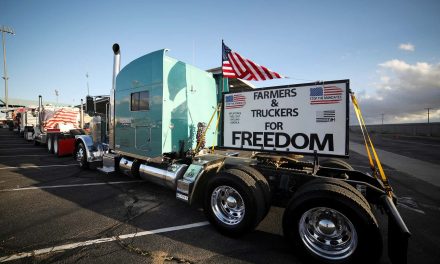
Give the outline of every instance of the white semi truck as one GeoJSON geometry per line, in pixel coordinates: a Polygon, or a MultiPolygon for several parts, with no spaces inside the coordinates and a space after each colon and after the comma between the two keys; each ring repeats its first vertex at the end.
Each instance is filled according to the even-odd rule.
{"type": "Polygon", "coordinates": [[[15,115],[19,115],[18,127],[20,135],[24,137],[25,139],[29,141],[33,139],[34,128],[37,126],[38,122],[38,114],[37,107],[35,106],[27,106],[16,110],[17,112],[18,113],[15,115]]]}

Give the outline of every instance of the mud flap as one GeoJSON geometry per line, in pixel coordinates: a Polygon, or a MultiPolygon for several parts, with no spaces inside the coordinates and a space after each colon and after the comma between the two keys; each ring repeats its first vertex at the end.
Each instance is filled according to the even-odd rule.
{"type": "Polygon", "coordinates": [[[403,220],[394,203],[392,199],[388,195],[384,195],[380,198],[382,198],[384,207],[388,216],[388,254],[390,259],[392,263],[407,263],[407,254],[409,237],[412,235],[403,220]]]}

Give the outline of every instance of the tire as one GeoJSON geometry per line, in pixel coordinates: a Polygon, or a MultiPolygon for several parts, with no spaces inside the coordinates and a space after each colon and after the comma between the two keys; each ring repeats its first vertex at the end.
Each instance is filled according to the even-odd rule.
{"type": "Polygon", "coordinates": [[[269,184],[267,180],[259,171],[254,168],[247,166],[241,165],[237,165],[239,166],[232,167],[234,168],[244,172],[251,176],[256,182],[257,183],[257,187],[260,188],[261,193],[263,194],[265,207],[263,219],[266,216],[270,209],[271,205],[271,192],[269,184]]]}
{"type": "Polygon", "coordinates": [[[79,163],[81,169],[88,169],[89,167],[89,165],[87,161],[87,153],[84,145],[81,141],[77,146],[75,155],[76,159],[79,163]]]}
{"type": "Polygon", "coordinates": [[[53,136],[50,134],[48,134],[47,137],[47,148],[48,152],[52,154],[54,153],[53,150],[53,136]]]}
{"type": "Polygon", "coordinates": [[[38,141],[34,139],[34,144],[35,146],[39,146],[40,145],[40,141],[39,143],[38,141]]]}
{"type": "Polygon", "coordinates": [[[255,180],[245,172],[235,169],[230,169],[221,172],[217,175],[212,176],[208,181],[204,199],[204,211],[206,216],[212,225],[221,233],[228,236],[236,237],[252,230],[257,226],[264,216],[265,204],[264,198],[260,188],[258,188],[255,180]]]}
{"type": "Polygon", "coordinates": [[[83,129],[72,129],[69,131],[72,137],[75,137],[77,135],[84,135],[85,133],[83,129]]]}
{"type": "Polygon", "coordinates": [[[119,166],[120,160],[123,158],[120,156],[116,156],[114,160],[115,163],[114,164],[115,172],[120,172],[120,168],[119,166]]]}
{"type": "Polygon", "coordinates": [[[358,196],[348,189],[332,184],[323,182],[303,185],[287,205],[283,218],[283,230],[285,235],[292,243],[296,251],[301,253],[301,256],[314,263],[375,263],[382,254],[382,240],[380,231],[376,220],[370,209],[358,196]]]}
{"type": "Polygon", "coordinates": [[[318,164],[321,166],[333,168],[344,169],[353,171],[354,170],[352,166],[348,163],[347,162],[340,159],[331,158],[324,160],[318,164]]]}
{"type": "Polygon", "coordinates": [[[350,191],[355,195],[369,208],[371,208],[369,203],[365,197],[354,187],[346,182],[345,181],[332,178],[318,178],[320,179],[313,180],[307,183],[307,185],[318,184],[318,185],[324,183],[333,185],[346,189],[350,191]]]}
{"type": "Polygon", "coordinates": [[[53,140],[53,153],[58,157],[59,157],[58,152],[59,154],[59,139],[58,135],[54,135],[53,140]]]}
{"type": "Polygon", "coordinates": [[[32,138],[33,137],[29,137],[29,133],[33,133],[31,132],[33,131],[27,130],[25,132],[24,138],[26,141],[30,141],[32,138]]]}

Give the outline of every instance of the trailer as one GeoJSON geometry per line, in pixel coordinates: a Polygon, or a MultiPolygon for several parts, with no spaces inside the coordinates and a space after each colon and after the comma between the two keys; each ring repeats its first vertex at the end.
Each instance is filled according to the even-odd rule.
{"type": "Polygon", "coordinates": [[[167,56],[166,50],[159,50],[136,59],[120,70],[120,47],[115,43],[114,48],[113,84],[110,95],[108,117],[108,141],[104,140],[102,118],[95,118],[91,123],[91,135],[79,135],[75,137],[75,158],[83,169],[95,168],[106,173],[115,172],[144,179],[174,191],[177,199],[189,205],[202,207],[208,220],[222,234],[235,237],[253,230],[267,214],[272,205],[284,207],[283,230],[296,253],[310,261],[322,263],[370,263],[378,261],[384,248],[380,228],[384,223],[378,222],[373,209],[377,207],[388,216],[388,255],[393,263],[405,263],[410,233],[396,207],[397,199],[382,170],[379,160],[375,159],[377,165],[370,174],[354,170],[348,163],[340,159],[348,157],[349,80],[342,80],[271,87],[243,92],[228,92],[227,80],[167,56]]]}
{"type": "Polygon", "coordinates": [[[42,98],[40,94],[39,99],[39,104],[37,113],[38,119],[38,123],[34,128],[33,139],[35,145],[45,144],[47,147],[48,152],[54,154],[58,157],[72,155],[75,149],[75,136],[85,134],[82,128],[83,113],[81,109],[70,107],[56,107],[47,105],[43,107],[42,98]]]}

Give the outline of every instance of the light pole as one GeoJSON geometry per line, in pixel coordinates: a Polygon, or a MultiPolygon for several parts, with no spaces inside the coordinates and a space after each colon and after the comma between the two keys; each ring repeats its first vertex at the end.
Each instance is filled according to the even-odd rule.
{"type": "Polygon", "coordinates": [[[58,97],[59,93],[57,89],[55,89],[56,100],[57,106],[58,104],[58,97]]]}
{"type": "Polygon", "coordinates": [[[87,95],[89,95],[89,84],[88,80],[89,76],[88,72],[86,73],[87,85],[87,95]]]}
{"type": "Polygon", "coordinates": [[[428,113],[428,136],[431,136],[431,132],[430,121],[430,109],[433,109],[431,108],[424,108],[427,109],[428,113]]]}
{"type": "Polygon", "coordinates": [[[3,78],[5,81],[5,97],[6,111],[8,108],[8,88],[7,84],[8,80],[7,72],[6,57],[5,35],[5,33],[9,33],[10,34],[15,35],[15,33],[12,28],[5,26],[1,26],[0,31],[2,32],[2,36],[3,54],[4,70],[4,74],[3,78]]]}
{"type": "Polygon", "coordinates": [[[428,115],[428,126],[430,123],[430,109],[433,109],[431,108],[424,108],[427,109],[428,113],[427,111],[428,115]]]}
{"type": "Polygon", "coordinates": [[[381,130],[382,134],[383,132],[384,128],[383,130],[384,118],[384,113],[381,113],[382,120],[381,125],[381,130]]]}

